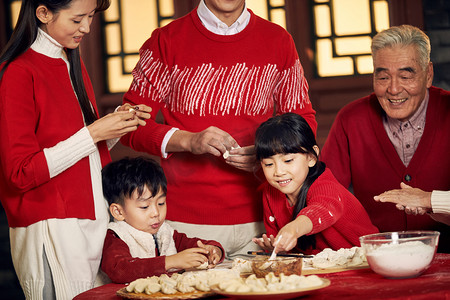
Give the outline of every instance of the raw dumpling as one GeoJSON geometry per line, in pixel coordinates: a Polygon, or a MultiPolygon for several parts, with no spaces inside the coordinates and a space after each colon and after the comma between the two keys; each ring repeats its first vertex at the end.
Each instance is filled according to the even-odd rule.
{"type": "Polygon", "coordinates": [[[273,272],[269,272],[269,273],[265,275],[265,278],[268,284],[275,283],[279,282],[279,278],[276,276],[275,275],[273,272]]]}
{"type": "Polygon", "coordinates": [[[150,295],[151,294],[159,292],[161,289],[161,285],[155,282],[151,282],[147,284],[144,291],[145,293],[150,295]]]}
{"type": "Polygon", "coordinates": [[[177,281],[169,277],[165,274],[164,274],[160,276],[159,282],[162,286],[162,284],[166,284],[172,287],[172,288],[176,286],[177,282],[177,281]],[[164,275],[166,276],[163,276],[164,275]]]}
{"type": "Polygon", "coordinates": [[[237,286],[237,285],[242,283],[242,280],[239,278],[235,278],[237,279],[232,279],[223,281],[219,283],[219,287],[221,290],[228,291],[234,290],[236,288],[230,288],[237,286]]]}
{"type": "Polygon", "coordinates": [[[193,292],[195,289],[191,286],[185,283],[179,282],[178,282],[177,286],[177,290],[182,293],[186,293],[193,292]]]}
{"type": "Polygon", "coordinates": [[[197,269],[208,269],[209,264],[208,261],[206,261],[200,265],[195,268],[197,269]]]}
{"type": "Polygon", "coordinates": [[[161,292],[165,294],[174,294],[178,291],[174,288],[175,287],[166,283],[162,283],[161,286],[161,292]]]}
{"type": "Polygon", "coordinates": [[[195,288],[198,290],[205,292],[209,292],[210,290],[210,288],[208,284],[204,281],[200,281],[196,283],[195,288]]]}
{"type": "Polygon", "coordinates": [[[149,278],[141,278],[132,282],[128,285],[126,289],[128,292],[132,292],[141,293],[145,290],[146,285],[150,282],[149,278]]]}

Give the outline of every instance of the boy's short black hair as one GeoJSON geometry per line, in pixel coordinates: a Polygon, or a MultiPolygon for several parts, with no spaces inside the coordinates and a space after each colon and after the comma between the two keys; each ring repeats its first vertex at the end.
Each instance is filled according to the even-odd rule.
{"type": "Polygon", "coordinates": [[[110,206],[113,203],[124,205],[125,198],[130,198],[135,190],[137,190],[139,197],[143,192],[146,185],[154,197],[158,193],[161,188],[165,195],[167,192],[167,183],[165,175],[161,166],[154,160],[146,157],[127,158],[129,157],[110,163],[103,168],[102,173],[103,194],[110,206]]]}

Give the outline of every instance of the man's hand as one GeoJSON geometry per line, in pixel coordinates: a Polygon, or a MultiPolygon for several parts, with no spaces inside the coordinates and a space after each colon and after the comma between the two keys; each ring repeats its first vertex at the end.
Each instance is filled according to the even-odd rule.
{"type": "Polygon", "coordinates": [[[256,165],[256,155],[254,145],[243,147],[241,148],[237,148],[229,150],[229,156],[225,159],[226,163],[238,169],[250,172],[254,172],[256,165]]]}
{"type": "Polygon", "coordinates": [[[427,192],[422,190],[418,188],[414,188],[402,182],[400,185],[402,189],[396,189],[385,192],[377,196],[373,196],[375,201],[384,202],[388,202],[395,203],[397,208],[400,210],[404,210],[407,214],[424,214],[431,209],[431,192],[427,192]]]}
{"type": "Polygon", "coordinates": [[[168,143],[166,149],[167,152],[182,152],[186,151],[195,154],[204,154],[208,153],[216,156],[220,156],[233,147],[239,147],[239,146],[232,136],[226,132],[214,126],[211,126],[200,132],[195,133],[182,130],[179,130],[174,133],[168,143]]]}

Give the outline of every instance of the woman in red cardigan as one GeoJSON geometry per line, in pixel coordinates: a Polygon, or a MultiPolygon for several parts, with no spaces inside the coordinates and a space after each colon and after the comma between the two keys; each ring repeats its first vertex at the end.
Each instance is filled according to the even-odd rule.
{"type": "Polygon", "coordinates": [[[5,210],[10,228],[11,254],[16,273],[27,299],[72,299],[75,295],[93,287],[99,267],[103,242],[109,217],[101,186],[101,167],[110,161],[109,150],[122,135],[137,129],[137,125],[145,125],[150,109],[140,104],[138,113],[129,111],[128,105],[116,112],[99,119],[94,94],[88,75],[79,54],[78,45],[88,32],[94,14],[107,8],[110,1],[84,0],[24,0],[16,27],[10,40],[0,57],[0,199],[5,210]]]}

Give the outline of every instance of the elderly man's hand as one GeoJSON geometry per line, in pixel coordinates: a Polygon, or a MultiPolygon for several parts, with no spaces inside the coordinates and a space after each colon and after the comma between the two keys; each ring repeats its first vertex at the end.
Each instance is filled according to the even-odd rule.
{"type": "Polygon", "coordinates": [[[375,201],[384,202],[390,202],[395,203],[397,208],[404,211],[408,214],[424,214],[431,209],[431,192],[427,192],[417,188],[413,188],[409,186],[402,182],[401,185],[401,189],[396,189],[385,192],[377,196],[373,196],[375,201]]]}

